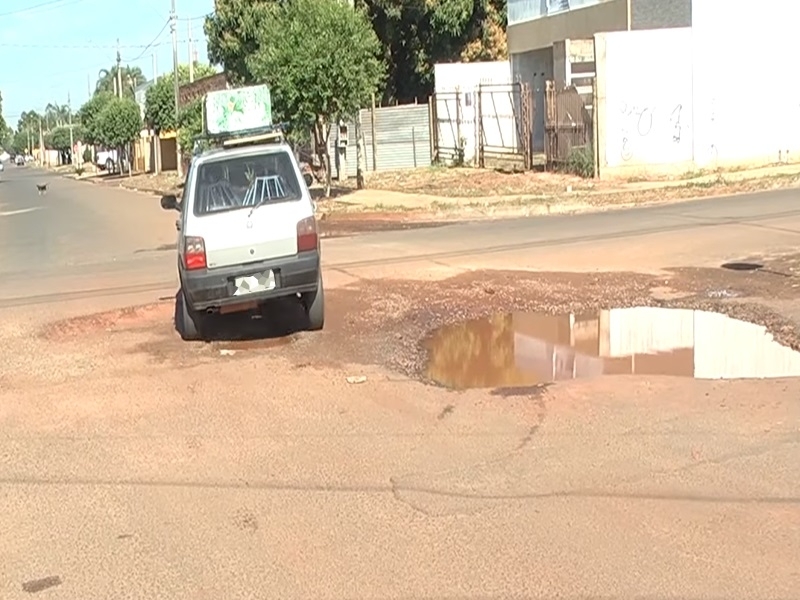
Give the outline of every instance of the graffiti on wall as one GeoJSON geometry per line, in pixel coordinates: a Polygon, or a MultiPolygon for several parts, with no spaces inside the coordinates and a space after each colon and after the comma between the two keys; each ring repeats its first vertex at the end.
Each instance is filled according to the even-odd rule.
{"type": "Polygon", "coordinates": [[[615,163],[627,163],[639,159],[659,162],[660,157],[672,160],[685,149],[691,147],[690,132],[690,117],[689,110],[685,104],[679,101],[667,102],[623,102],[619,104],[615,115],[610,115],[611,127],[608,133],[611,145],[608,149],[608,160],[615,163]]]}

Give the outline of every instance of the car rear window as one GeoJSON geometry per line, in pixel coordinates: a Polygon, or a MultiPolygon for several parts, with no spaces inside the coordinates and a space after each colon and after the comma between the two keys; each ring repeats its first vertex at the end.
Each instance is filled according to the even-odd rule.
{"type": "Polygon", "coordinates": [[[276,202],[298,200],[302,197],[302,189],[290,156],[286,151],[269,151],[261,154],[229,157],[222,157],[203,163],[198,167],[194,190],[194,212],[197,216],[255,206],[262,202],[276,202]]]}

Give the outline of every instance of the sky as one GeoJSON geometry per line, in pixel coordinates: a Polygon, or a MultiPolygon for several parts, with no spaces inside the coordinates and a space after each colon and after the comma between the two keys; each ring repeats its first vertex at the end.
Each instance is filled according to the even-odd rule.
{"type": "MultiPolygon", "coordinates": [[[[19,0],[0,3],[0,51],[2,58],[0,69],[0,89],[3,101],[3,115],[9,126],[15,127],[21,112],[29,110],[43,111],[47,104],[66,104],[69,100],[75,111],[90,97],[101,69],[110,69],[115,63],[118,42],[123,65],[138,66],[149,80],[154,76],[153,55],[160,75],[172,68],[172,47],[169,24],[170,0],[138,0],[131,2],[124,0],[19,0]]],[[[191,28],[198,61],[208,62],[206,44],[202,28],[204,16],[213,10],[214,0],[176,0],[179,63],[189,63],[189,36],[191,28]]]]}

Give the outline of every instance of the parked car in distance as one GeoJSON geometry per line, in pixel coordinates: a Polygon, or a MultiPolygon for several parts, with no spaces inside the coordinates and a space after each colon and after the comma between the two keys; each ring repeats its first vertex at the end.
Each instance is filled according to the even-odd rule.
{"type": "Polygon", "coordinates": [[[97,152],[95,158],[95,164],[99,169],[108,171],[109,172],[114,172],[117,164],[117,150],[102,150],[104,151],[97,152]]]}

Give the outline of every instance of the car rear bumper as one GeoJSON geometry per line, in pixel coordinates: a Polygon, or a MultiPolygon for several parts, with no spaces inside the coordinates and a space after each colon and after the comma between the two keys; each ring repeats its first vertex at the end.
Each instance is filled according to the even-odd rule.
{"type": "Polygon", "coordinates": [[[180,278],[184,294],[192,308],[196,310],[204,310],[251,302],[258,302],[317,290],[320,268],[320,256],[318,250],[293,256],[228,267],[190,271],[180,268],[180,278]],[[275,275],[276,287],[272,290],[239,296],[235,296],[235,278],[257,274],[271,269],[275,275]]]}

